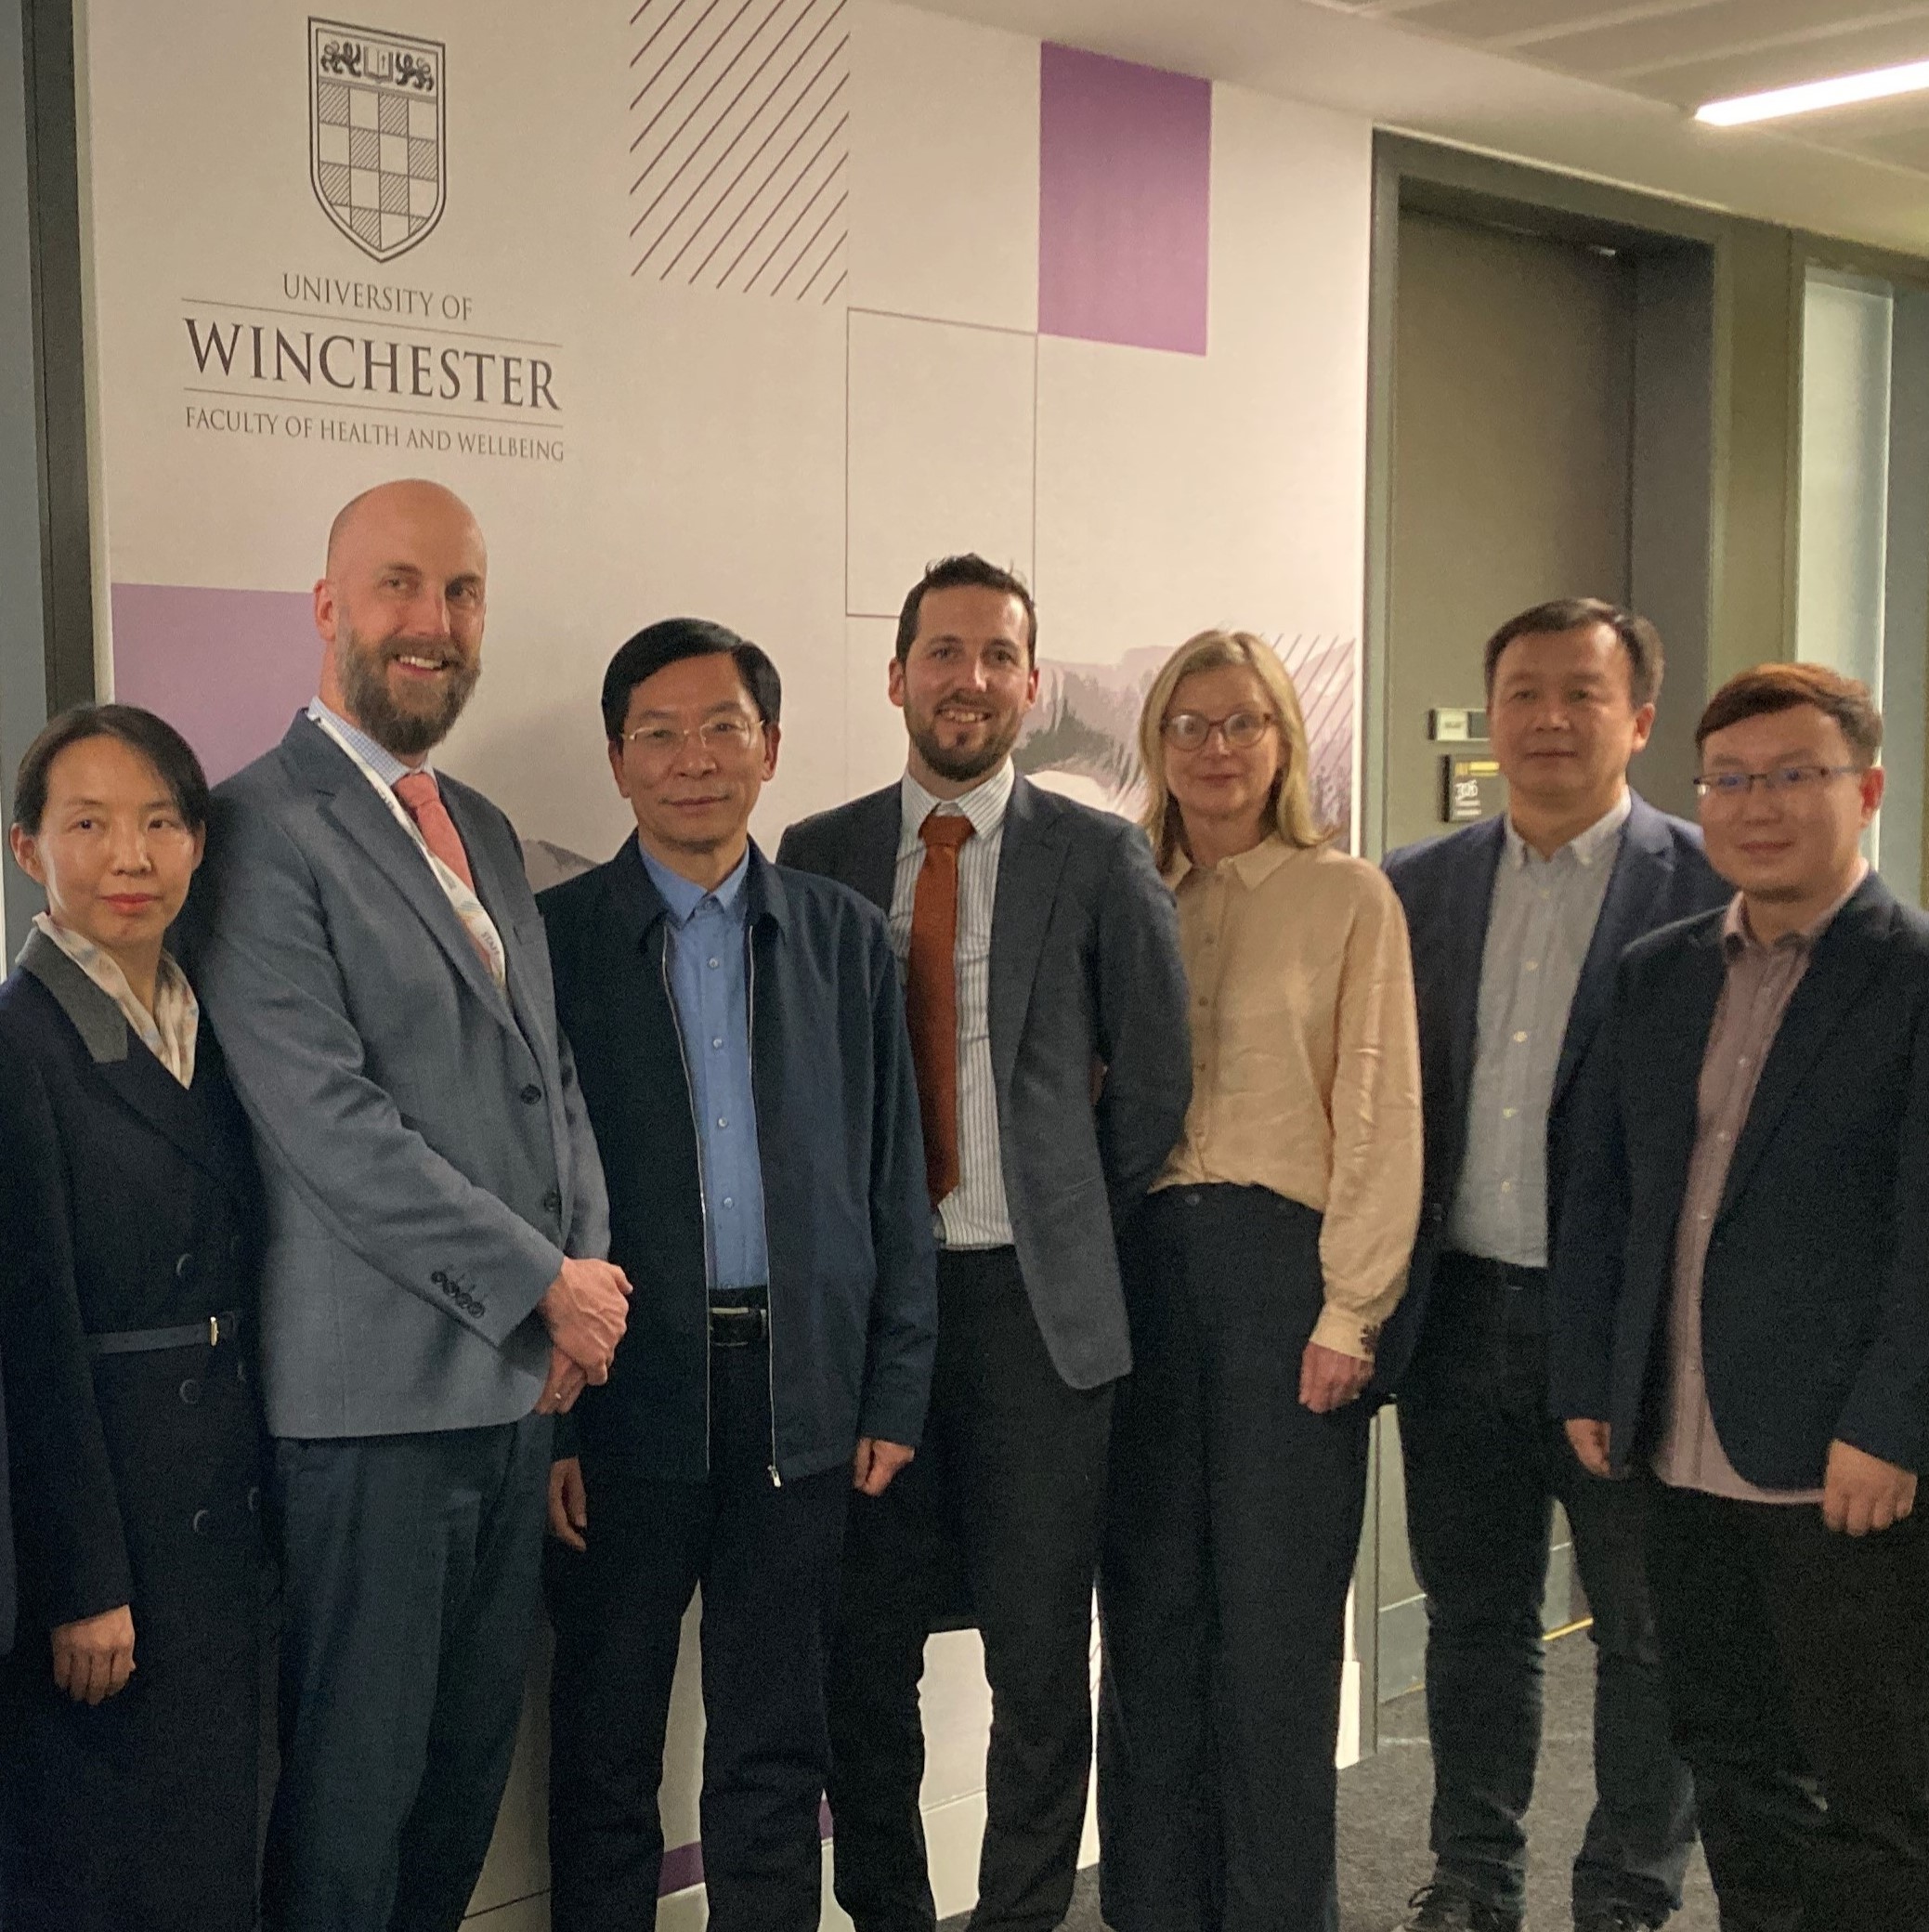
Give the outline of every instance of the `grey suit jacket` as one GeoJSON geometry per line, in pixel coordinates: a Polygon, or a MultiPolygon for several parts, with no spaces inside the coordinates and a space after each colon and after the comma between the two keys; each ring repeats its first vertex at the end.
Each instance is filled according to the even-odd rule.
{"type": "MultiPolygon", "coordinates": [[[[1159,1174],[1181,1130],[1192,1090],[1188,998],[1174,905],[1138,827],[1036,787],[1017,777],[1004,827],[993,909],[989,1018],[1003,1178],[1021,1273],[1049,1351],[1062,1380],[1075,1389],[1096,1388],[1130,1369],[1130,1351],[1114,1230],[1159,1174]]],[[[900,787],[895,785],[792,826],[783,837],[777,862],[834,878],[890,912],[901,822],[900,787]]]]}
{"type": "Polygon", "coordinates": [[[267,1199],[268,1236],[262,1291],[263,1379],[269,1429],[280,1437],[332,1437],[460,1429],[510,1421],[532,1410],[548,1365],[549,1341],[534,1308],[568,1254],[604,1256],[609,1229],[604,1181],[567,1045],[556,1025],[546,942],[509,821],[475,790],[442,776],[441,793],[508,954],[508,999],[499,992],[419,849],[349,759],[304,714],[279,746],[216,790],[204,865],[180,935],[199,993],[256,1133],[267,1199]]]}

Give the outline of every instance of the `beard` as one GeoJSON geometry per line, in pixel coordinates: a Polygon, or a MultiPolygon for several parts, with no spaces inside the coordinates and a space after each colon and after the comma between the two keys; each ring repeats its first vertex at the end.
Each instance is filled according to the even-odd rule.
{"type": "Polygon", "coordinates": [[[935,713],[913,713],[906,710],[907,735],[928,767],[953,783],[970,784],[989,775],[1000,765],[1015,746],[1023,722],[1023,712],[1015,711],[1004,719],[994,714],[987,718],[988,734],[978,746],[948,747],[940,742],[935,713]]]}
{"type": "Polygon", "coordinates": [[[367,644],[349,632],[337,661],[343,693],[352,716],[375,742],[398,759],[413,759],[430,751],[448,736],[480,679],[479,660],[466,658],[451,640],[391,639],[380,644],[367,644]],[[411,701],[398,701],[389,679],[390,666],[403,655],[435,659],[449,667],[440,685],[425,687],[411,701]]]}

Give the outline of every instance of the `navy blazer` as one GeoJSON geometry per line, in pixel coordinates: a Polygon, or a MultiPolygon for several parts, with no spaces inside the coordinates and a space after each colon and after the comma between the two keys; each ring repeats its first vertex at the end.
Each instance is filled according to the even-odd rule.
{"type": "MultiPolygon", "coordinates": [[[[1406,1291],[1381,1338],[1375,1387],[1383,1393],[1395,1391],[1424,1335],[1433,1268],[1441,1251],[1466,1152],[1467,1116],[1476,1049],[1479,989],[1493,882],[1505,847],[1505,817],[1498,816],[1455,832],[1395,851],[1384,863],[1407,916],[1417,999],[1422,1064],[1425,1158],[1422,1215],[1406,1291]]],[[[1698,828],[1654,809],[1636,793],[1563,1036],[1548,1123],[1546,1194],[1550,1223],[1556,1220],[1568,1171],[1569,1118],[1575,1083],[1597,1037],[1610,994],[1614,965],[1628,944],[1659,927],[1727,903],[1733,890],[1708,866],[1698,828]]]]}
{"type": "MultiPolygon", "coordinates": [[[[1824,932],[1790,1003],[1736,1147],[1708,1248],[1702,1285],[1703,1360],[1709,1401],[1722,1446],[1743,1479],[1775,1490],[1819,1487],[1831,1442],[1839,1439],[1893,1464],[1920,1471],[1929,1426],[1929,917],[1905,907],[1871,874],[1824,932]]],[[[1675,1234],[1697,1126],[1700,1069],[1726,975],[1718,915],[1654,933],[1622,961],[1601,1041],[1576,1101],[1574,1148],[1555,1261],[1551,1369],[1557,1415],[1610,1421],[1612,1462],[1622,1471],[1649,1449],[1662,1412],[1675,1234]]]]}
{"type": "MultiPolygon", "coordinates": [[[[1114,1234],[1158,1176],[1181,1133],[1191,1096],[1190,1005],[1173,897],[1158,876],[1144,832],[1127,820],[1056,795],[1017,776],[1004,823],[994,900],[988,1017],[1005,1193],[1021,1274],[1055,1369],[1069,1387],[1084,1390],[1111,1381],[1130,1369],[1130,1346],[1114,1234]]],[[[789,827],[779,846],[778,862],[840,881],[890,914],[901,827],[901,786],[896,784],[789,827]]]]}
{"type": "MultiPolygon", "coordinates": [[[[753,1090],[770,1273],[773,1466],[790,1481],[847,1462],[860,1434],[916,1447],[920,1439],[936,1343],[935,1267],[918,1101],[896,965],[884,921],[854,894],[831,882],[772,866],[753,845],[744,887],[753,1090]]],[[[626,1270],[635,1292],[607,1383],[584,1391],[559,1442],[619,1457],[658,1479],[702,1481],[708,1463],[706,1240],[694,1105],[666,962],[667,910],[632,837],[610,862],[541,894],[561,1025],[570,1042],[609,1184],[612,1260],[626,1270]]]]}

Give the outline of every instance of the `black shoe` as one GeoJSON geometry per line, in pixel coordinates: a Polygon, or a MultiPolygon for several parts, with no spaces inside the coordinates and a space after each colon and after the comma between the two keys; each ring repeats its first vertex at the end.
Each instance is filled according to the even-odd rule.
{"type": "Polygon", "coordinates": [[[1577,1909],[1574,1919],[1575,1932],[1656,1932],[1661,1923],[1629,1906],[1617,1904],[1577,1909]]]}
{"type": "Polygon", "coordinates": [[[1393,1932],[1526,1932],[1524,1915],[1478,1901],[1454,1885],[1436,1883],[1420,1888],[1408,1902],[1408,1914],[1393,1932]]]}

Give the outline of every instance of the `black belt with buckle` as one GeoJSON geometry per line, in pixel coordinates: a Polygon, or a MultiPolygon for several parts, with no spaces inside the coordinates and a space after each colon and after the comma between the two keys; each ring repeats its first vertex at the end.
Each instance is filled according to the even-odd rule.
{"type": "Polygon", "coordinates": [[[711,1347],[740,1348],[766,1341],[770,1333],[766,1291],[762,1287],[713,1291],[709,1307],[709,1332],[711,1347]]]}
{"type": "Polygon", "coordinates": [[[166,1327],[93,1334],[85,1338],[88,1353],[97,1356],[167,1350],[197,1345],[215,1347],[237,1340],[242,1315],[239,1311],[227,1311],[193,1323],[166,1327]]]}

